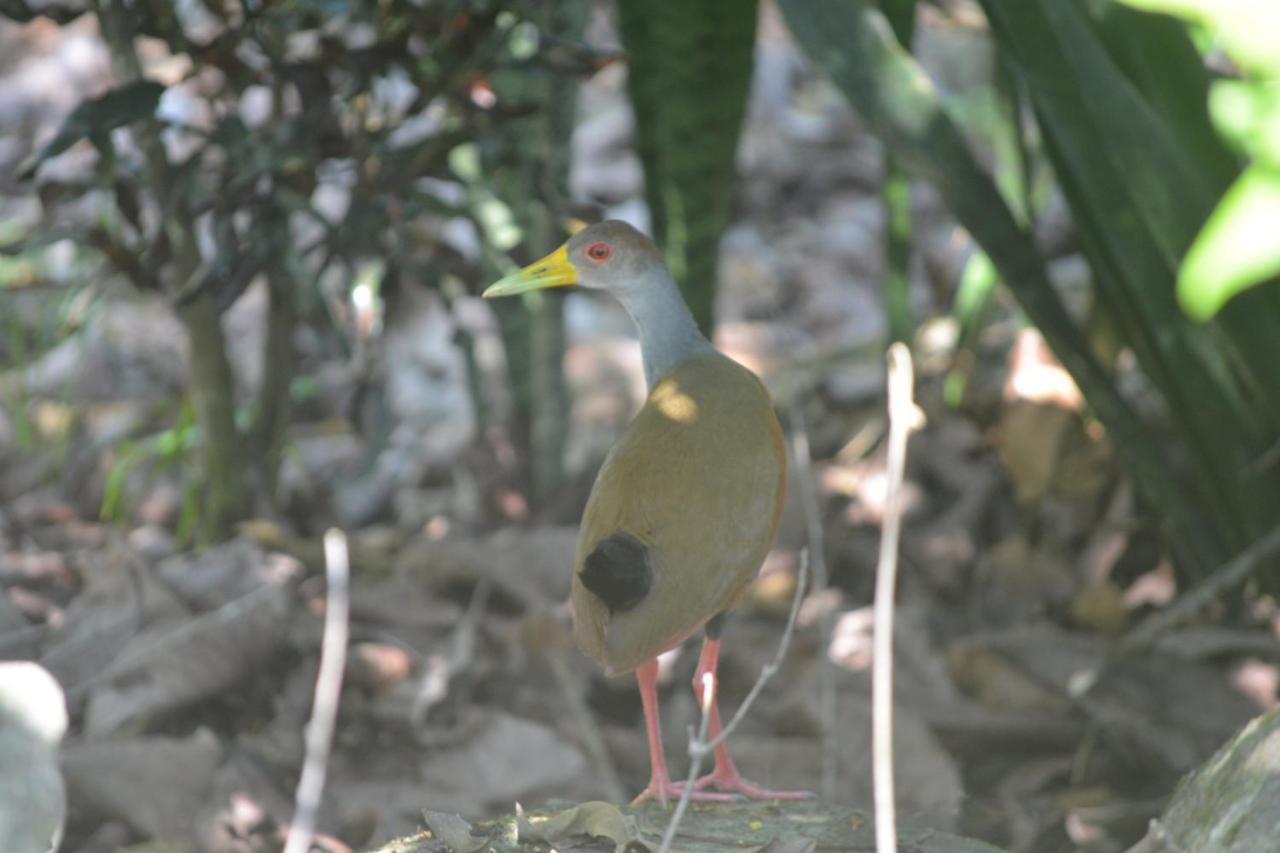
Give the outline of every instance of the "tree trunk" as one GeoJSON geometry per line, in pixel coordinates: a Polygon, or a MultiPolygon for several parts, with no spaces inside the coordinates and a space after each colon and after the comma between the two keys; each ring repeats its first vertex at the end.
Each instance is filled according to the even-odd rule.
{"type": "Polygon", "coordinates": [[[270,264],[267,273],[269,292],[268,326],[263,355],[263,379],[258,395],[253,436],[253,448],[262,494],[270,506],[275,507],[279,470],[287,437],[290,407],[290,387],[294,376],[296,360],[293,345],[297,314],[293,298],[293,283],[286,265],[282,261],[270,264]]]}
{"type": "Polygon", "coordinates": [[[186,329],[190,345],[191,369],[190,390],[201,435],[202,463],[205,483],[198,537],[202,542],[215,541],[229,536],[233,524],[244,517],[247,511],[247,496],[240,436],[235,423],[234,385],[220,320],[208,295],[202,292],[178,309],[178,314],[186,329]]]}

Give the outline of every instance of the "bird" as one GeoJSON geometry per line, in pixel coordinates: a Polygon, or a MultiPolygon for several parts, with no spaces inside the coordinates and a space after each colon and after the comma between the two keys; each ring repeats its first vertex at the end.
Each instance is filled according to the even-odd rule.
{"type": "MultiPolygon", "coordinates": [[[[638,331],[647,392],[646,401],[604,459],[586,504],[579,532],[570,597],[576,643],[611,676],[635,672],[644,715],[650,762],[650,780],[633,804],[681,797],[684,785],[672,781],[665,761],[659,723],[657,657],[703,629],[704,637],[694,679],[694,694],[708,706],[708,734],[714,739],[722,729],[715,686],[725,614],[740,601],[759,569],[779,527],[786,487],[786,458],[783,434],[765,386],[753,372],[717,350],[700,331],[656,245],[641,232],[623,221],[609,220],[585,227],[552,253],[491,285],[481,295],[489,299],[574,284],[610,294],[620,302],[638,331]]],[[[724,741],[714,751],[714,770],[694,783],[693,800],[794,799],[812,796],[806,791],[773,791],[754,784],[741,776],[724,741]]]]}

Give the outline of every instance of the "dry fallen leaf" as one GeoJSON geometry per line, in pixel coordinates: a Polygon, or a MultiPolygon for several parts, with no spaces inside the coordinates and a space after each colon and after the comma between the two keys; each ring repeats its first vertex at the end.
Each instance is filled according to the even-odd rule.
{"type": "Polygon", "coordinates": [[[550,815],[529,817],[521,814],[518,819],[519,838],[544,842],[554,846],[575,836],[585,835],[595,838],[607,838],[615,844],[615,853],[619,853],[633,844],[639,844],[639,831],[634,816],[626,815],[615,804],[599,801],[591,801],[550,815]]]}

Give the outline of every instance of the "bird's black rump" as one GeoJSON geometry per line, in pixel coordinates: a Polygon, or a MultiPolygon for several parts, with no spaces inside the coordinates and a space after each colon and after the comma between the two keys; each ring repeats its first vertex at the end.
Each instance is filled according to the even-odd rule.
{"type": "Polygon", "coordinates": [[[606,605],[611,613],[627,610],[636,606],[650,591],[652,580],[652,570],[647,548],[639,539],[627,533],[616,533],[598,541],[586,558],[579,577],[583,585],[606,605]]]}

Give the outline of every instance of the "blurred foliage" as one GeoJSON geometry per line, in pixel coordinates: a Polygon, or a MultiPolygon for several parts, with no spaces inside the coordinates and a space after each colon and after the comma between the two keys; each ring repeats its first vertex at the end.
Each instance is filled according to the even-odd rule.
{"type": "Polygon", "coordinates": [[[1094,271],[1094,294],[1166,404],[1177,440],[1164,451],[1184,461],[1177,471],[1200,516],[1212,522],[1201,571],[1223,563],[1280,521],[1280,469],[1256,466],[1280,437],[1280,407],[1266,389],[1280,387],[1280,338],[1273,333],[1280,318],[1280,292],[1262,290],[1242,296],[1207,327],[1189,322],[1175,301],[1177,271],[1199,229],[1237,172],[1235,157],[1213,132],[1206,105],[1210,79],[1202,58],[1183,29],[1170,19],[1138,13],[1108,1],[1083,4],[1044,0],[1033,3],[988,0],[984,4],[998,43],[1028,91],[1052,163],[1071,210],[1082,248],[1094,271]]]}
{"type": "MultiPolygon", "coordinates": [[[[982,0],[1000,55],[1032,110],[1040,138],[1073,215],[1076,235],[1093,271],[1093,296],[1164,401],[1169,416],[1163,424],[1139,418],[1112,371],[1091,349],[1082,324],[1065,306],[1047,275],[1038,247],[1014,213],[970,152],[950,115],[950,104],[898,42],[884,16],[866,3],[784,0],[780,5],[797,39],[913,174],[931,182],[988,254],[997,271],[1074,377],[1135,475],[1148,501],[1164,515],[1186,572],[1200,576],[1239,551],[1280,520],[1280,472],[1266,454],[1280,439],[1280,411],[1270,390],[1280,386],[1280,339],[1274,333],[1280,314],[1275,291],[1245,294],[1208,328],[1191,323],[1178,308],[1174,287],[1178,268],[1198,229],[1236,174],[1236,160],[1214,132],[1207,107],[1209,73],[1187,34],[1172,21],[1131,11],[1108,0],[982,0]],[[1154,440],[1171,430],[1171,441],[1154,440]]],[[[965,311],[980,303],[982,275],[965,287],[965,311]]]]}
{"type": "MultiPolygon", "coordinates": [[[[356,269],[379,258],[388,300],[398,287],[424,284],[456,297],[469,281],[487,280],[559,242],[572,211],[566,186],[575,81],[613,59],[578,42],[590,5],[488,0],[356,4],[339,1],[244,5],[99,2],[39,5],[40,13],[61,21],[96,13],[113,51],[118,85],[70,113],[53,141],[30,156],[26,169],[44,204],[45,220],[32,234],[6,234],[8,256],[66,237],[94,248],[119,277],[168,296],[187,327],[193,350],[194,445],[204,454],[206,535],[217,536],[249,510],[251,489],[270,500],[296,365],[290,342],[296,325],[341,319],[356,269]],[[263,385],[246,418],[233,387],[217,317],[260,277],[272,299],[263,385]],[[152,75],[135,51],[139,34],[159,40],[183,65],[152,75]],[[88,152],[93,161],[74,178],[42,163],[88,152]],[[445,235],[460,222],[478,239],[470,250],[445,235]],[[261,471],[257,483],[235,482],[247,470],[261,471]]],[[[995,85],[973,97],[939,91],[909,50],[918,8],[912,0],[780,0],[779,7],[798,42],[886,145],[886,299],[895,338],[911,333],[909,177],[930,181],[978,246],[959,282],[953,302],[963,348],[975,339],[998,283],[1003,282],[1070,372],[1169,533],[1187,573],[1202,576],[1280,521],[1280,292],[1260,283],[1276,276],[1280,251],[1268,236],[1280,204],[1280,102],[1274,5],[1265,0],[980,0],[998,56],[995,85]],[[1072,303],[1050,277],[1035,231],[1051,173],[1072,214],[1075,241],[1092,270],[1087,311],[1072,303]],[[1120,351],[1132,352],[1146,384],[1122,387],[1120,351]],[[1218,43],[1235,64],[1214,80],[1203,52],[1218,43]],[[1097,347],[1090,317],[1115,330],[1116,347],[1097,347]],[[1178,13],[1197,22],[1198,43],[1178,21],[1129,7],[1178,13]],[[994,149],[990,170],[972,151],[975,136],[994,149]]],[[[711,325],[719,238],[732,213],[735,154],[751,77],[757,3],[671,5],[620,0],[618,16],[655,234],[704,329],[711,325]]],[[[500,310],[516,404],[515,439],[535,493],[559,483],[564,438],[563,329],[556,295],[500,310]]],[[[0,11],[23,21],[36,13],[24,0],[3,0],[0,11]]],[[[361,342],[332,334],[329,347],[355,349],[361,342]]],[[[964,376],[955,372],[946,393],[959,400],[964,376]]]]}
{"type": "MultiPolygon", "coordinates": [[[[891,341],[911,342],[916,325],[911,306],[909,290],[912,237],[910,177],[895,161],[891,151],[886,151],[881,196],[885,214],[885,234],[884,238],[885,272],[882,290],[891,341]]],[[[900,43],[910,50],[915,28],[915,0],[880,0],[879,4],[900,43]]]]}
{"type": "Polygon", "coordinates": [[[883,16],[865,3],[839,3],[827,0],[782,0],[780,6],[796,39],[820,68],[828,75],[907,170],[933,184],[952,211],[983,248],[1033,323],[1038,326],[1058,357],[1072,373],[1136,473],[1148,499],[1176,522],[1175,528],[1186,541],[1206,534],[1192,504],[1184,501],[1163,459],[1151,443],[1130,404],[1117,392],[1111,378],[1090,351],[1086,339],[1049,280],[1043,260],[1029,232],[1018,221],[994,183],[971,152],[960,129],[947,111],[943,98],[920,67],[898,43],[883,16]]]}
{"type": "Polygon", "coordinates": [[[1213,82],[1208,107],[1215,127],[1250,163],[1228,190],[1187,253],[1178,278],[1178,297],[1186,312],[1200,321],[1213,317],[1227,301],[1241,291],[1280,276],[1280,162],[1280,5],[1264,0],[1122,0],[1135,8],[1173,14],[1195,21],[1213,33],[1244,74],[1243,79],[1224,79],[1213,82]]]}
{"type": "MultiPolygon", "coordinates": [[[[507,126],[485,146],[485,172],[492,175],[493,196],[507,211],[519,211],[520,226],[507,247],[525,263],[534,261],[567,237],[566,225],[574,213],[569,202],[569,162],[576,117],[577,78],[569,75],[533,75],[500,69],[491,79],[498,100],[538,104],[542,107],[521,121],[507,126]]],[[[562,483],[569,402],[562,369],[564,351],[563,292],[536,292],[515,301],[500,301],[492,304],[504,331],[508,355],[508,371],[514,402],[512,436],[522,459],[530,460],[527,489],[536,499],[545,497],[562,483]]],[[[538,51],[539,33],[554,33],[560,44],[578,45],[590,14],[590,0],[564,0],[532,7],[529,17],[513,35],[512,48],[517,56],[532,57],[538,51]]],[[[582,53],[583,71],[591,71],[614,60],[614,56],[582,53]]],[[[505,258],[485,271],[491,281],[513,270],[505,258]]]]}
{"type": "Polygon", "coordinates": [[[719,241],[732,216],[737,146],[750,86],[757,17],[757,0],[688,4],[642,0],[618,0],[619,23],[628,63],[628,85],[636,120],[636,146],[645,170],[646,195],[652,219],[652,231],[701,329],[709,334],[713,321],[719,241]]]}
{"type": "MultiPolygon", "coordinates": [[[[549,82],[593,72],[595,59],[585,48],[543,30],[539,4],[517,0],[361,3],[171,4],[166,2],[34,4],[5,0],[0,12],[22,22],[41,14],[63,23],[85,14],[97,15],[117,73],[114,88],[74,109],[52,141],[28,158],[25,171],[44,204],[44,222],[6,244],[4,254],[20,254],[56,238],[95,248],[113,272],[139,288],[166,294],[187,328],[192,350],[192,386],[197,422],[194,445],[203,456],[201,535],[218,539],[258,501],[272,501],[296,362],[292,340],[300,321],[325,329],[348,315],[347,291],[368,258],[385,260],[387,287],[428,285],[454,297],[466,291],[462,283],[489,277],[499,255],[521,241],[527,225],[522,208],[493,189],[495,176],[511,166],[510,150],[494,144],[503,128],[524,124],[547,104],[549,82]],[[258,278],[266,280],[271,301],[267,341],[261,357],[264,380],[247,414],[236,393],[218,318],[258,278]],[[173,61],[158,71],[138,54],[138,35],[160,41],[173,61]],[[445,236],[447,224],[465,222],[479,238],[481,258],[445,236]],[[85,139],[94,154],[79,172],[41,169],[51,157],[86,156],[85,139]],[[538,81],[521,92],[510,80],[538,81]],[[507,83],[493,96],[495,74],[507,83]]],[[[351,350],[361,342],[331,333],[328,347],[351,350]]],[[[544,147],[523,152],[529,160],[547,155],[544,147]]]]}

